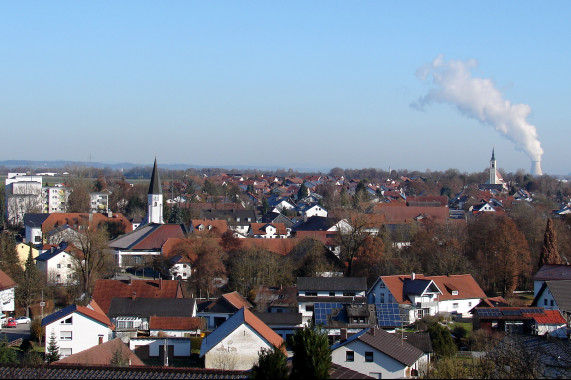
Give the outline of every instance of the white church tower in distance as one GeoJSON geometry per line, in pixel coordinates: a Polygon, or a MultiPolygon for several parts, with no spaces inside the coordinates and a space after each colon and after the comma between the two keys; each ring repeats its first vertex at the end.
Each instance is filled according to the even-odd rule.
{"type": "Polygon", "coordinates": [[[148,195],[148,206],[147,217],[146,223],[164,224],[163,215],[163,199],[161,183],[157,166],[157,161],[155,156],[154,166],[151,177],[151,181],[149,186],[148,195]]]}

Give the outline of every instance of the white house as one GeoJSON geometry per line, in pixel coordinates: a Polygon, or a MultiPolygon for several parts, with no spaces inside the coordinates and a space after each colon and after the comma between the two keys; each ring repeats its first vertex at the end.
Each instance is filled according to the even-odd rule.
{"type": "Polygon", "coordinates": [[[459,314],[468,317],[471,309],[477,305],[486,295],[470,274],[442,276],[427,276],[413,273],[409,275],[380,276],[367,293],[368,302],[374,304],[397,303],[404,314],[404,323],[411,323],[425,316],[446,313],[459,314]]]}
{"type": "Polygon", "coordinates": [[[75,277],[75,271],[77,263],[77,259],[72,256],[71,249],[65,241],[55,247],[53,246],[39,254],[36,258],[36,266],[40,272],[44,275],[48,284],[53,285],[69,285],[74,284],[77,280],[75,277]]]}
{"type": "Polygon", "coordinates": [[[571,288],[571,280],[558,280],[553,281],[545,281],[532,302],[532,306],[542,307],[546,310],[558,310],[565,319],[569,322],[571,322],[571,298],[569,295],[571,288]]]}
{"type": "Polygon", "coordinates": [[[372,328],[363,330],[347,339],[332,346],[332,363],[345,367],[362,374],[376,378],[409,378],[418,376],[419,369],[428,362],[428,355],[401,338],[400,334],[389,333],[379,328],[372,328]]]}
{"type": "Polygon", "coordinates": [[[250,228],[248,232],[248,236],[256,238],[276,239],[277,238],[286,238],[289,236],[289,232],[283,223],[251,223],[250,228]]]}
{"type": "Polygon", "coordinates": [[[71,305],[52,314],[42,319],[42,327],[45,327],[46,335],[46,352],[48,347],[51,337],[55,336],[59,350],[60,356],[65,357],[77,353],[108,341],[111,337],[112,331],[112,325],[109,319],[95,302],[92,300],[88,306],[71,305]]]}
{"type": "Polygon", "coordinates": [[[210,334],[203,339],[200,352],[200,358],[204,357],[206,369],[250,370],[258,360],[259,352],[263,349],[271,349],[274,347],[281,347],[284,342],[282,338],[278,335],[251,312],[245,308],[242,308],[210,334]]]}
{"type": "Polygon", "coordinates": [[[571,266],[563,264],[544,264],[538,271],[533,278],[534,282],[534,297],[538,297],[537,296],[540,290],[546,281],[560,281],[571,280],[571,266]]]}
{"type": "Polygon", "coordinates": [[[307,205],[300,208],[299,213],[301,215],[308,218],[314,216],[326,217],[328,216],[328,212],[323,207],[318,204],[314,204],[310,205],[307,205]]]}
{"type": "MultiPolygon", "coordinates": [[[[13,313],[15,310],[15,289],[17,285],[6,273],[0,270],[0,315],[7,316],[8,313],[13,313]]],[[[1,323],[4,321],[2,320],[0,322],[1,323]]],[[[4,317],[0,317],[2,319],[4,317]]]]}

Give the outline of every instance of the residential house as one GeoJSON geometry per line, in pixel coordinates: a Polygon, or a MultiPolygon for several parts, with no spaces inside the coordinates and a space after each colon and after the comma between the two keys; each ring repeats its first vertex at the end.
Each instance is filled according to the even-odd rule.
{"type": "Polygon", "coordinates": [[[554,281],[571,280],[571,265],[561,264],[544,264],[538,271],[533,278],[534,282],[534,297],[537,297],[538,294],[543,285],[547,281],[554,281]]]}
{"type": "Polygon", "coordinates": [[[300,313],[289,313],[255,312],[254,314],[265,324],[286,341],[295,334],[296,330],[303,329],[302,317],[300,313]]]}
{"type": "Polygon", "coordinates": [[[184,238],[170,238],[161,246],[161,253],[164,258],[168,259],[169,265],[171,265],[170,273],[171,277],[171,280],[188,280],[191,278],[193,271],[193,263],[197,258],[196,254],[192,251],[192,246],[189,240],[184,238]]]}
{"type": "Polygon", "coordinates": [[[46,280],[49,285],[62,285],[66,286],[75,284],[77,283],[76,272],[78,262],[81,258],[81,252],[64,242],[63,242],[56,246],[48,246],[49,248],[41,251],[43,252],[36,257],[36,266],[41,274],[45,276],[46,280]]]}
{"type": "MultiPolygon", "coordinates": [[[[362,305],[366,304],[366,293],[367,289],[366,278],[362,277],[297,277],[298,303],[298,312],[302,314],[303,324],[308,324],[312,322],[316,324],[326,325],[331,314],[336,313],[346,305],[362,305]]],[[[340,335],[340,329],[328,331],[329,335],[340,335]]]]}
{"type": "Polygon", "coordinates": [[[327,217],[328,215],[328,211],[318,204],[307,204],[309,205],[304,205],[298,209],[298,213],[302,216],[308,218],[314,216],[327,217]]]}
{"type": "Polygon", "coordinates": [[[157,299],[176,298],[184,298],[183,290],[179,281],[173,280],[131,280],[133,279],[125,280],[99,279],[95,283],[92,298],[98,303],[105,314],[109,312],[112,299],[117,297],[126,298],[132,298],[133,296],[141,298],[153,298],[157,299]]]}
{"type": "Polygon", "coordinates": [[[254,238],[271,239],[284,239],[289,236],[289,232],[286,228],[284,224],[280,223],[251,223],[248,231],[248,235],[254,238]]]}
{"type": "Polygon", "coordinates": [[[531,305],[532,306],[542,307],[547,310],[558,310],[567,321],[569,325],[571,322],[571,280],[558,280],[554,281],[545,281],[535,297],[531,305]]]}
{"type": "Polygon", "coordinates": [[[332,363],[343,366],[359,373],[376,378],[408,378],[417,377],[421,367],[429,362],[425,353],[401,338],[400,334],[389,333],[379,328],[368,328],[332,346],[332,363]]]}
{"type": "Polygon", "coordinates": [[[286,229],[290,230],[294,223],[291,219],[280,213],[273,212],[269,212],[267,213],[261,217],[261,223],[282,223],[285,225],[286,229]]]}
{"type": "Polygon", "coordinates": [[[205,318],[207,321],[207,326],[208,330],[214,330],[227,320],[238,311],[243,308],[250,309],[254,306],[241,296],[238,292],[234,291],[234,292],[224,294],[212,302],[208,301],[200,304],[198,309],[197,316],[205,318]]]}
{"type": "Polygon", "coordinates": [[[32,257],[34,259],[40,254],[40,250],[35,246],[31,244],[27,244],[22,242],[23,243],[16,244],[15,249],[22,269],[25,269],[25,264],[27,260],[30,253],[31,251],[32,257]]]}
{"type": "Polygon", "coordinates": [[[191,219],[189,231],[192,233],[199,235],[207,233],[214,234],[219,236],[228,230],[228,225],[226,220],[213,220],[191,219]]]}
{"type": "Polygon", "coordinates": [[[15,310],[15,289],[17,285],[15,281],[3,271],[0,269],[0,323],[2,323],[4,317],[8,316],[8,314],[13,314],[15,310]]]}
{"type": "Polygon", "coordinates": [[[139,357],[124,343],[118,338],[99,344],[92,347],[65,357],[50,364],[61,366],[61,365],[92,366],[103,366],[107,367],[112,366],[112,362],[116,357],[117,353],[119,353],[125,362],[121,367],[143,366],[145,365],[139,357]]]}
{"type": "Polygon", "coordinates": [[[205,359],[205,368],[244,370],[251,369],[258,360],[259,352],[263,349],[282,348],[286,352],[283,346],[284,340],[250,311],[243,307],[217,328],[203,339],[200,352],[200,357],[205,359]]]}
{"type": "Polygon", "coordinates": [[[107,314],[113,323],[116,325],[115,334],[126,342],[131,338],[137,337],[139,331],[149,331],[150,327],[149,323],[152,316],[163,317],[178,317],[191,318],[196,317],[197,308],[196,301],[190,298],[141,298],[134,295],[130,298],[116,297],[112,298],[107,314]]]}
{"type": "Polygon", "coordinates": [[[207,209],[205,210],[201,210],[200,219],[205,220],[226,220],[229,228],[243,235],[246,235],[251,223],[257,222],[256,210],[238,209],[223,210],[215,209],[207,209]]]}
{"type": "Polygon", "coordinates": [[[42,325],[45,329],[46,335],[46,352],[52,335],[55,336],[59,348],[59,352],[62,357],[66,357],[106,342],[111,338],[113,326],[111,322],[94,300],[86,306],[70,305],[42,319],[42,325]]]}
{"type": "Polygon", "coordinates": [[[470,310],[482,300],[486,295],[470,274],[442,276],[427,276],[413,273],[409,275],[380,276],[367,292],[368,302],[376,305],[388,303],[398,304],[403,315],[403,323],[411,323],[426,316],[447,313],[469,316],[470,310]]]}
{"type": "Polygon", "coordinates": [[[143,360],[152,359],[158,359],[164,364],[160,367],[161,372],[168,367],[169,363],[174,359],[184,359],[188,361],[191,355],[191,337],[166,337],[150,336],[148,337],[139,337],[130,339],[129,344],[130,349],[140,358],[143,360]],[[165,353],[166,352],[167,356],[165,359],[165,353]]]}

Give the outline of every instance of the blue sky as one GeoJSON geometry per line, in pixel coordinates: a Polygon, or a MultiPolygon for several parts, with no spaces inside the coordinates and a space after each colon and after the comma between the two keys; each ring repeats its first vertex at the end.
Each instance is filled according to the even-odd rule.
{"type": "MultiPolygon", "coordinates": [[[[570,1],[465,1],[298,1],[276,2],[246,1],[121,1],[0,1],[0,124],[5,137],[0,160],[16,159],[127,162],[150,165],[156,155],[159,163],[179,163],[231,168],[239,165],[298,169],[361,168],[480,171],[486,169],[494,146],[499,167],[509,172],[530,169],[530,155],[488,122],[465,110],[472,106],[438,94],[441,85],[430,75],[424,80],[416,74],[439,57],[447,64],[469,65],[469,78],[485,80],[504,103],[525,106],[524,121],[537,129],[537,142],[541,144],[543,172],[550,174],[570,174],[568,146],[571,96],[570,1]]],[[[476,95],[467,100],[478,102],[476,95]]]]}

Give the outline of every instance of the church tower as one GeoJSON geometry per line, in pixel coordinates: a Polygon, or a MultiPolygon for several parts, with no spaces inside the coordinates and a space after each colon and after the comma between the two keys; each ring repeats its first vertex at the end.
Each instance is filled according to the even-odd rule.
{"type": "Polygon", "coordinates": [[[492,152],[492,156],[490,161],[489,180],[489,184],[497,184],[501,183],[498,180],[497,173],[497,169],[494,148],[493,148],[492,152]]]}
{"type": "Polygon", "coordinates": [[[146,222],[151,223],[164,224],[163,215],[163,199],[161,183],[157,166],[157,161],[155,156],[154,165],[148,192],[148,208],[146,222]]]}

